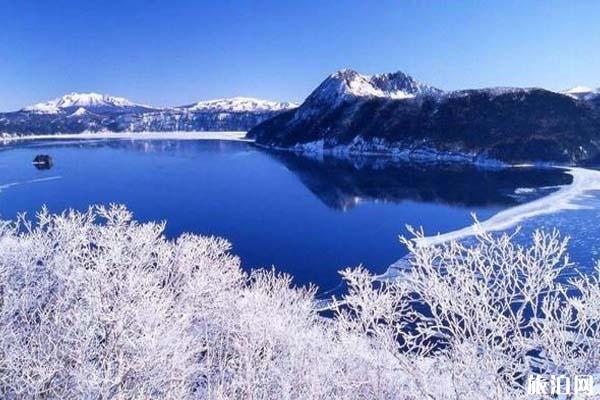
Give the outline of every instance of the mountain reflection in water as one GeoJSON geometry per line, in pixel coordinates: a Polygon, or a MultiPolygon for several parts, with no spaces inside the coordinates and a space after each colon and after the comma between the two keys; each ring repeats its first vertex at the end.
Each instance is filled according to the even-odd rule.
{"type": "Polygon", "coordinates": [[[549,193],[561,185],[570,184],[573,178],[557,168],[529,168],[525,167],[494,169],[483,169],[472,165],[454,164],[431,164],[400,162],[387,158],[365,157],[353,157],[349,160],[333,157],[315,158],[284,152],[270,154],[298,177],[302,183],[326,205],[334,209],[346,211],[363,201],[398,203],[408,200],[472,207],[487,206],[512,206],[549,193]]]}

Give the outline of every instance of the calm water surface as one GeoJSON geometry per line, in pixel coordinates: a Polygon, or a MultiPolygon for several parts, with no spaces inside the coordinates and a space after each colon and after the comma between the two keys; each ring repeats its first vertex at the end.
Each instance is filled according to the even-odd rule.
{"type": "Polygon", "coordinates": [[[406,234],[405,225],[422,226],[428,234],[450,231],[470,224],[472,211],[484,219],[503,209],[547,194],[562,184],[568,184],[571,178],[558,170],[513,169],[497,171],[484,171],[471,167],[393,164],[384,159],[366,158],[350,162],[331,159],[318,160],[284,153],[268,153],[244,142],[147,140],[65,141],[42,141],[5,145],[0,150],[0,217],[11,220],[19,212],[35,213],[44,204],[56,213],[70,207],[82,210],[93,204],[124,203],[133,211],[138,220],[167,220],[166,236],[174,237],[184,232],[223,236],[232,242],[234,252],[241,256],[244,268],[276,266],[280,270],[292,273],[297,284],[316,283],[323,292],[339,285],[338,269],[361,264],[376,272],[384,272],[389,265],[405,254],[397,235],[406,234]],[[38,170],[31,163],[36,154],[51,154],[55,163],[51,169],[38,170]]]}

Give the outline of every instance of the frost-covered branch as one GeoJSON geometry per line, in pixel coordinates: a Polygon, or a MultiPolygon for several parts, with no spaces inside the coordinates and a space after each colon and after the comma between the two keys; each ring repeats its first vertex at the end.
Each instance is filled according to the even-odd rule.
{"type": "Polygon", "coordinates": [[[411,270],[403,280],[380,282],[363,267],[341,271],[348,288],[346,295],[331,301],[327,312],[317,306],[315,287],[294,288],[291,277],[270,269],[245,273],[224,239],[186,234],[169,241],[163,235],[164,224],[134,222],[131,213],[121,205],[53,215],[42,209],[35,224],[22,217],[13,223],[0,223],[0,399],[459,399],[523,399],[525,377],[532,372],[596,374],[599,362],[600,272],[573,279],[568,285],[561,283],[561,272],[573,267],[565,256],[567,243],[555,232],[535,232],[530,246],[517,246],[510,235],[494,236],[482,233],[474,246],[453,242],[426,247],[409,238],[403,241],[410,251],[411,270]]]}

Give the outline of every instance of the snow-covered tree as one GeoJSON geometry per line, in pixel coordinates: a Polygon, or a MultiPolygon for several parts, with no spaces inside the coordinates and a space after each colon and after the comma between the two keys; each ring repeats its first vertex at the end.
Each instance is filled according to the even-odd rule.
{"type": "Polygon", "coordinates": [[[535,231],[532,236],[532,244],[526,247],[516,244],[513,235],[506,234],[495,236],[485,232],[478,233],[476,244],[465,245],[454,241],[435,246],[422,245],[422,233],[417,232],[414,240],[403,239],[411,254],[411,268],[405,282],[414,290],[419,304],[426,306],[417,323],[418,340],[437,344],[431,354],[442,357],[451,374],[453,397],[457,399],[468,398],[467,393],[478,393],[474,398],[520,398],[525,391],[528,377],[531,373],[571,376],[595,373],[598,367],[598,317],[585,312],[597,307],[599,297],[593,298],[597,278],[590,277],[574,282],[580,287],[579,291],[564,283],[562,276],[574,272],[574,266],[566,255],[568,239],[561,239],[558,232],[535,231]],[[575,305],[582,307],[582,312],[576,313],[575,305]]]}
{"type": "Polygon", "coordinates": [[[163,223],[136,223],[129,211],[121,205],[53,215],[42,209],[34,225],[25,218],[0,224],[0,399],[481,399],[524,399],[527,376],[532,373],[596,374],[600,366],[600,271],[565,282],[561,277],[574,267],[565,256],[567,244],[556,232],[535,232],[530,246],[518,246],[510,235],[479,234],[475,245],[453,242],[432,246],[423,246],[421,233],[403,241],[409,250],[410,267],[402,279],[382,281],[362,267],[341,271],[348,290],[342,297],[316,301],[316,287],[294,287],[292,277],[269,269],[244,272],[224,239],[186,234],[173,241],[163,237],[163,223]]]}

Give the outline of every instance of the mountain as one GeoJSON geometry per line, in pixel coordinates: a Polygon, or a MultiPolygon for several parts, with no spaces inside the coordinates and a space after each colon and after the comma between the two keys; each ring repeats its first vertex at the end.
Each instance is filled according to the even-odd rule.
{"type": "Polygon", "coordinates": [[[86,111],[104,114],[152,111],[155,108],[148,106],[134,103],[124,98],[94,93],[76,93],[74,92],[44,103],[39,103],[25,108],[21,111],[42,114],[54,114],[69,113],[82,108],[86,111]]]}
{"type": "Polygon", "coordinates": [[[441,90],[421,83],[415,80],[411,77],[401,72],[391,73],[369,76],[362,75],[355,71],[348,69],[343,69],[331,75],[318,86],[305,101],[305,105],[309,104],[314,105],[338,105],[346,101],[352,101],[358,98],[378,98],[401,99],[414,98],[418,96],[429,95],[438,95],[442,93],[441,90]]]}
{"type": "Polygon", "coordinates": [[[240,112],[245,112],[258,113],[284,111],[288,109],[297,107],[299,105],[288,102],[277,102],[245,97],[233,97],[235,98],[218,99],[198,102],[191,105],[180,107],[178,108],[192,112],[225,112],[229,113],[240,112]]]}
{"type": "Polygon", "coordinates": [[[278,102],[242,97],[204,101],[184,106],[147,113],[129,115],[116,121],[113,129],[121,131],[247,131],[261,122],[273,117],[284,111],[297,107],[295,103],[278,102]]]}
{"type": "Polygon", "coordinates": [[[405,160],[439,160],[484,163],[495,162],[535,162],[584,163],[600,156],[600,113],[591,96],[578,97],[571,93],[559,93],[537,88],[491,88],[445,92],[417,81],[402,72],[367,77],[351,70],[341,70],[329,76],[312,92],[300,107],[285,112],[254,127],[248,134],[260,145],[273,148],[285,148],[303,152],[331,153],[340,155],[374,153],[391,155],[405,160]]]}
{"type": "Polygon", "coordinates": [[[296,107],[294,103],[281,103],[242,97],[204,101],[185,106],[166,108],[158,108],[132,102],[124,98],[94,93],[70,93],[62,97],[27,107],[15,112],[0,113],[0,133],[25,135],[35,134],[76,133],[87,131],[136,131],[246,131],[261,122],[274,116],[283,111],[296,107]]]}

